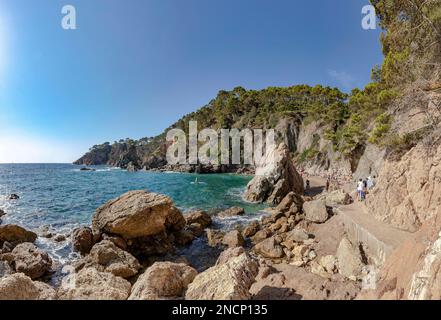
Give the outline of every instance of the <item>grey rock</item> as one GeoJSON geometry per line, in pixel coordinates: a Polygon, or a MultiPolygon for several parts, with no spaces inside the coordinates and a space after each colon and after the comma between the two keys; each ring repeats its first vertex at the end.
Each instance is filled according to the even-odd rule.
{"type": "Polygon", "coordinates": [[[329,216],[326,205],[325,206],[325,201],[321,200],[315,200],[313,201],[305,202],[303,206],[303,209],[305,213],[305,219],[308,221],[315,223],[323,223],[327,221],[329,217],[329,216]]]}

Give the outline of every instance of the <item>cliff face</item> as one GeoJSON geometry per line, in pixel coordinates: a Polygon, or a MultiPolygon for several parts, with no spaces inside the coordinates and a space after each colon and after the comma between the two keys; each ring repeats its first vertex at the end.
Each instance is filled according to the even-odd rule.
{"type": "Polygon", "coordinates": [[[73,163],[77,165],[108,165],[116,167],[126,168],[131,163],[137,169],[145,168],[148,169],[158,168],[166,164],[165,157],[166,147],[165,140],[160,136],[153,139],[136,141],[127,139],[111,144],[107,143],[95,146],[89,150],[90,151],[73,163]]]}
{"type": "MultiPolygon", "coordinates": [[[[231,91],[220,91],[217,97],[204,107],[184,117],[172,125],[162,134],[157,137],[135,141],[128,139],[110,144],[108,143],[92,147],[88,153],[74,163],[76,164],[93,165],[106,164],[126,168],[130,162],[138,168],[154,169],[163,167],[165,163],[165,157],[168,144],[165,139],[168,129],[183,129],[187,134],[189,121],[197,121],[199,130],[210,128],[218,131],[223,128],[252,129],[276,129],[278,142],[284,142],[292,153],[298,152],[297,143],[303,120],[307,118],[317,121],[324,120],[328,113],[332,117],[332,121],[344,122],[344,114],[332,114],[332,108],[346,109],[345,100],[348,96],[335,88],[318,86],[314,87],[300,85],[286,88],[270,88],[258,91],[244,89],[239,87],[231,91]]],[[[237,168],[228,166],[228,170],[237,168]]],[[[170,168],[176,170],[181,170],[182,168],[170,168]]]]}
{"type": "MultiPolygon", "coordinates": [[[[312,175],[326,175],[331,171],[336,178],[349,180],[357,166],[358,161],[357,154],[346,156],[335,150],[332,142],[326,138],[326,131],[330,127],[320,121],[305,122],[303,117],[286,116],[279,119],[275,127],[277,143],[284,143],[287,147],[289,154],[293,157],[297,167],[312,175]]],[[[233,172],[240,171],[253,172],[255,168],[248,166],[218,166],[214,167],[200,166],[186,166],[182,165],[168,166],[166,159],[167,144],[163,136],[159,136],[153,143],[141,144],[137,141],[125,142],[96,146],[74,163],[78,165],[108,165],[117,167],[126,168],[129,163],[133,163],[137,169],[160,169],[164,170],[207,173],[212,172],[233,172]]]]}
{"type": "Polygon", "coordinates": [[[386,161],[380,173],[377,187],[373,192],[367,203],[371,213],[378,219],[388,223],[400,229],[412,232],[416,231],[425,223],[435,216],[438,210],[441,206],[441,146],[428,148],[422,144],[420,144],[407,153],[400,161],[386,161]]]}
{"type": "Polygon", "coordinates": [[[438,137],[438,141],[430,145],[421,143],[408,152],[400,161],[387,160],[381,172],[377,187],[368,201],[369,210],[375,218],[385,222],[397,228],[413,232],[409,236],[409,240],[403,243],[386,261],[379,273],[376,290],[366,291],[360,295],[360,299],[403,299],[420,300],[433,299],[440,300],[441,294],[441,143],[439,139],[441,131],[434,131],[434,137],[438,137]]]}
{"type": "Polygon", "coordinates": [[[346,180],[351,178],[353,170],[351,164],[354,160],[352,155],[348,156],[344,156],[340,152],[336,151],[332,142],[326,138],[326,132],[331,129],[329,125],[316,121],[309,123],[303,123],[300,127],[297,144],[298,151],[296,156],[295,161],[300,168],[304,169],[305,172],[311,175],[324,176],[330,173],[332,173],[335,178],[342,180],[346,180]]]}
{"type": "Polygon", "coordinates": [[[74,163],[80,165],[98,165],[105,164],[118,167],[127,167],[127,164],[131,162],[138,162],[139,158],[136,146],[128,143],[119,143],[112,145],[104,145],[96,147],[92,149],[86,154],[81,158],[74,163]]]}
{"type": "Polygon", "coordinates": [[[419,106],[419,110],[424,112],[414,112],[415,108],[411,105],[407,110],[402,110],[394,125],[409,133],[419,131],[421,126],[429,126],[421,140],[413,142],[414,146],[401,157],[397,157],[393,153],[385,160],[380,172],[378,183],[367,201],[367,205],[372,216],[397,228],[411,232],[410,239],[401,245],[388,259],[380,271],[376,289],[371,291],[364,291],[359,298],[421,300],[441,298],[441,140],[441,95],[435,92],[427,95],[429,101],[419,106]],[[408,119],[403,127],[403,119],[408,119]]]}
{"type": "Polygon", "coordinates": [[[112,150],[112,146],[108,145],[103,145],[92,149],[78,160],[74,162],[74,164],[79,165],[95,165],[108,164],[109,160],[109,156],[112,150]]]}
{"type": "MultiPolygon", "coordinates": [[[[380,71],[382,80],[399,94],[395,102],[387,107],[388,116],[383,116],[377,127],[378,136],[383,137],[385,131],[388,141],[381,148],[381,158],[368,162],[379,170],[377,185],[367,200],[367,206],[372,217],[398,228],[409,232],[408,239],[397,248],[381,267],[375,289],[362,292],[359,298],[416,300],[441,299],[441,127],[441,87],[439,82],[441,73],[441,23],[440,4],[438,0],[418,1],[394,1],[375,0],[371,2],[375,5],[382,25],[386,31],[382,38],[385,60],[380,71]]],[[[363,163],[370,157],[362,157],[363,163]]]]}

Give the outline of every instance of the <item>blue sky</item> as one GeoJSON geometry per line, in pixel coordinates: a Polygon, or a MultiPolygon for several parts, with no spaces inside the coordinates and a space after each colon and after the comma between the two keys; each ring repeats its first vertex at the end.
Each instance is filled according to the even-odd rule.
{"type": "Polygon", "coordinates": [[[0,0],[0,162],[72,162],[94,144],[128,137],[139,138],[158,134],[183,115],[199,108],[211,100],[219,90],[242,86],[248,89],[258,89],[270,86],[286,86],[303,83],[337,86],[346,91],[353,87],[361,87],[368,83],[372,66],[382,62],[379,40],[380,30],[365,31],[361,27],[361,9],[369,0],[315,0],[304,1],[282,0],[63,0],[0,0]],[[68,4],[74,5],[77,11],[78,30],[61,29],[62,7],[68,4]]]}

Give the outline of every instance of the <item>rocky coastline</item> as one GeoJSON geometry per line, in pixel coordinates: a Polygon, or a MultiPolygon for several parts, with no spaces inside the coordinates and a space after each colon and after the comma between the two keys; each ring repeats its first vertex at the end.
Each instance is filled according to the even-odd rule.
{"type": "MultiPolygon", "coordinates": [[[[296,158],[286,144],[282,144],[251,170],[255,175],[244,191],[247,201],[266,203],[269,207],[264,217],[247,225],[238,225],[225,232],[217,228],[214,219],[244,215],[243,208],[231,208],[215,215],[202,211],[182,213],[169,197],[142,190],[128,192],[98,208],[90,225],[72,231],[70,235],[51,234],[50,230],[40,230],[39,234],[16,225],[0,224],[0,300],[45,299],[81,300],[85,299],[130,300],[181,299],[306,299],[310,300],[365,299],[440,299],[440,237],[440,129],[439,120],[427,137],[404,147],[399,158],[396,153],[378,152],[373,144],[367,144],[354,161],[337,155],[323,136],[311,133],[319,129],[314,121],[296,133],[295,145],[301,149],[312,144],[321,146],[321,154],[328,150],[326,163],[315,157],[303,162],[296,158]],[[80,256],[72,263],[63,266],[38,246],[38,238],[43,236],[58,241],[69,241],[80,256]],[[378,172],[378,178],[365,203],[355,201],[355,180],[378,172]],[[305,189],[306,178],[311,184],[305,189]]],[[[413,118],[421,106],[410,106],[407,112],[397,116],[396,126],[420,125],[422,120],[413,118]]],[[[439,109],[431,108],[427,118],[441,119],[439,109]]],[[[429,107],[439,102],[440,95],[436,92],[428,103],[429,107]]],[[[11,194],[6,199],[19,202],[19,195],[11,194]]],[[[128,162],[126,168],[134,172],[138,167],[128,162]]],[[[0,210],[0,219],[8,213],[0,210]]],[[[172,167],[156,170],[179,170],[172,167]]],[[[220,168],[211,168],[207,173],[220,168]]]]}
{"type": "MultiPolygon", "coordinates": [[[[366,203],[357,202],[351,185],[345,185],[345,181],[333,181],[326,189],[326,179],[315,176],[300,176],[285,145],[280,145],[276,155],[266,158],[256,167],[256,175],[246,188],[245,197],[251,201],[267,202],[268,208],[264,217],[244,225],[238,224],[226,231],[218,228],[215,220],[245,215],[243,208],[235,207],[219,212],[194,211],[182,213],[169,197],[143,190],[131,191],[104,204],[96,210],[90,225],[74,230],[68,235],[52,234],[49,230],[29,231],[20,226],[0,224],[0,299],[129,300],[184,299],[281,299],[333,300],[370,299],[428,299],[437,297],[437,282],[439,254],[439,197],[420,198],[421,188],[404,188],[403,184],[389,183],[396,177],[405,177],[410,172],[415,173],[405,179],[411,183],[416,172],[424,182],[424,195],[437,194],[439,146],[424,156],[428,149],[421,145],[411,150],[399,161],[387,160],[376,186],[371,192],[366,203]],[[46,237],[52,240],[70,242],[79,258],[64,266],[38,247],[37,237],[46,237]],[[423,198],[422,205],[414,207],[417,223],[410,224],[408,209],[393,199],[403,197],[414,203],[423,198]],[[391,208],[390,215],[382,215],[384,202],[391,208]],[[310,180],[310,189],[304,190],[305,179],[310,180]],[[428,158],[432,159],[430,169],[425,163],[428,158]],[[434,216],[426,215],[428,210],[434,210],[434,216]],[[418,231],[410,234],[409,226],[418,231]]],[[[0,211],[0,217],[8,213],[0,211]]]]}
{"type": "MultiPolygon", "coordinates": [[[[104,299],[116,300],[195,299],[222,299],[299,298],[301,291],[285,288],[282,278],[287,276],[284,272],[297,272],[302,280],[302,274],[308,274],[308,281],[328,283],[325,291],[313,293],[330,299],[342,294],[342,298],[354,298],[359,289],[359,284],[338,274],[337,260],[334,256],[318,257],[313,234],[309,232],[312,218],[303,211],[303,197],[290,192],[277,207],[270,210],[268,216],[243,228],[223,233],[212,228],[212,218],[205,211],[195,211],[184,215],[174,207],[172,201],[167,197],[142,191],[131,191],[97,209],[91,227],[84,227],[74,230],[70,238],[73,248],[81,254],[80,258],[69,266],[57,266],[47,254],[33,243],[38,235],[15,225],[0,226],[1,262],[0,299],[59,299],[63,300],[104,299]],[[188,246],[199,239],[207,243],[215,262],[198,272],[185,258],[177,254],[181,248],[188,246]],[[56,268],[62,268],[66,273],[57,287],[51,287],[47,281],[56,268]],[[266,282],[270,282],[275,291],[285,291],[283,297],[269,295],[266,282]],[[277,268],[288,268],[288,271],[277,272],[277,268]],[[332,286],[335,290],[325,295],[332,286]]],[[[225,215],[243,214],[238,207],[218,214],[225,215]]],[[[304,298],[314,298],[309,291],[304,298]]]]}
{"type": "MultiPolygon", "coordinates": [[[[128,192],[98,208],[93,217],[91,225],[75,229],[67,238],[45,233],[55,241],[69,241],[79,256],[72,264],[61,265],[35,245],[38,234],[15,225],[0,225],[0,300],[28,299],[95,300],[217,299],[354,299],[360,290],[363,263],[360,251],[345,236],[342,228],[333,242],[320,238],[318,234],[329,232],[328,224],[335,233],[332,206],[350,203],[350,197],[342,191],[326,193],[316,197],[303,195],[303,182],[283,144],[277,150],[277,154],[258,166],[259,173],[265,171],[264,175],[256,175],[247,188],[267,197],[259,199],[273,205],[260,221],[254,221],[247,225],[239,225],[225,233],[217,229],[213,221],[215,217],[203,211],[194,211],[184,214],[177,208],[169,197],[141,190],[128,192]],[[205,257],[197,257],[205,262],[196,267],[183,253],[197,243],[203,243],[205,257]],[[260,178],[264,176],[274,183],[270,193],[260,178]],[[277,173],[278,179],[290,181],[288,185],[271,180],[277,173]],[[62,275],[54,285],[54,274],[62,275]]],[[[244,209],[236,207],[217,213],[217,217],[233,217],[245,214],[244,209]]]]}
{"type": "MultiPolygon", "coordinates": [[[[136,140],[129,138],[94,146],[73,164],[83,166],[82,171],[99,171],[88,166],[107,165],[133,172],[141,170],[199,173],[231,173],[255,175],[244,191],[246,201],[267,204],[266,214],[258,220],[234,225],[228,230],[219,229],[216,220],[244,216],[244,208],[234,207],[217,213],[195,210],[183,213],[168,196],[143,190],[129,191],[97,208],[89,224],[60,235],[43,226],[38,230],[28,230],[17,224],[6,224],[9,209],[0,210],[0,300],[262,300],[267,299],[290,300],[441,300],[441,13],[439,0],[416,1],[371,0],[378,24],[382,29],[381,42],[385,60],[371,71],[371,82],[361,89],[355,87],[349,94],[332,87],[301,85],[251,90],[237,87],[229,91],[222,90],[203,107],[182,117],[158,136],[136,140]],[[169,129],[180,129],[187,135],[190,121],[197,121],[200,129],[209,128],[218,132],[225,128],[275,130],[278,148],[265,156],[256,166],[168,165],[165,156],[170,143],[166,138],[169,129]],[[77,258],[64,264],[41,247],[41,238],[71,245],[77,258]]],[[[22,201],[18,195],[5,188],[1,201],[22,201]]],[[[109,121],[108,127],[119,124],[109,121]]]]}

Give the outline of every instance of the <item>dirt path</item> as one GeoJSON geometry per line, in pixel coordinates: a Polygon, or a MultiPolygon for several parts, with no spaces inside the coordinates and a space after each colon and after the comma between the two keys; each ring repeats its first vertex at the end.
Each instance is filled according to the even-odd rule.
{"type": "MultiPolygon", "coordinates": [[[[359,202],[355,199],[354,203],[344,206],[340,206],[334,210],[335,214],[339,215],[345,226],[346,231],[353,240],[364,243],[369,249],[379,260],[383,260],[395,249],[406,240],[412,237],[411,233],[399,230],[385,223],[375,219],[369,212],[364,203],[359,202]]],[[[326,180],[319,177],[308,177],[311,182],[311,187],[324,190],[326,180]]],[[[355,198],[355,183],[351,184],[348,183],[343,186],[343,189],[355,198]]]]}

